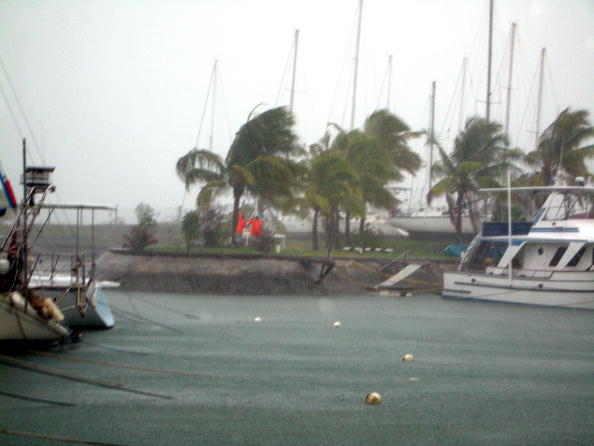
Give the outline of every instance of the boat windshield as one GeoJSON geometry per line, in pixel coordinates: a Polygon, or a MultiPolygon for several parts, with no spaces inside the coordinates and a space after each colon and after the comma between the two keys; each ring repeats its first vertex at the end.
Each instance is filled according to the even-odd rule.
{"type": "Polygon", "coordinates": [[[465,270],[477,271],[481,271],[490,266],[497,266],[503,255],[508,247],[508,243],[505,241],[489,241],[483,240],[470,252],[470,256],[464,267],[465,270]]]}
{"type": "Polygon", "coordinates": [[[557,193],[550,196],[545,205],[545,209],[540,220],[544,221],[574,219],[590,219],[594,218],[594,195],[591,193],[576,194],[572,193],[557,193]]]}

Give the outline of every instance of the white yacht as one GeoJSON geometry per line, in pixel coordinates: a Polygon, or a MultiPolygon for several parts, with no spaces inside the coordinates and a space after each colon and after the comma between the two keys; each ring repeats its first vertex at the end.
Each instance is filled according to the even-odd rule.
{"type": "Polygon", "coordinates": [[[458,270],[444,273],[443,297],[574,308],[594,309],[594,187],[590,185],[577,186],[524,187],[518,188],[486,189],[481,192],[494,193],[508,193],[508,204],[513,194],[533,194],[544,193],[549,194],[531,222],[485,222],[481,232],[476,236],[463,256],[458,270]]]}

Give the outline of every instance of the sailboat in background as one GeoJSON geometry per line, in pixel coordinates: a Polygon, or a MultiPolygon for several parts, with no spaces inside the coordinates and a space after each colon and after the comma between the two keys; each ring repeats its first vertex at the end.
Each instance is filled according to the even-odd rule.
{"type": "MultiPolygon", "coordinates": [[[[447,207],[439,209],[431,208],[419,204],[413,209],[409,209],[405,215],[395,217],[390,220],[391,224],[407,231],[414,237],[424,237],[440,238],[444,236],[452,236],[456,233],[454,224],[450,217],[447,207]]],[[[485,117],[488,122],[491,118],[493,35],[493,14],[494,0],[489,0],[487,79],[485,107],[485,117]]],[[[427,192],[431,190],[434,141],[436,140],[435,131],[435,105],[436,85],[435,80],[432,84],[431,105],[431,113],[429,131],[430,150],[429,154],[427,192]]],[[[469,239],[474,236],[475,230],[469,215],[462,215],[461,224],[461,237],[469,239]]],[[[515,33],[515,22],[512,26],[512,42],[510,58],[508,95],[507,100],[506,131],[509,124],[509,107],[510,99],[513,53],[513,40],[515,33]]],[[[460,128],[462,124],[462,105],[464,101],[464,86],[466,74],[466,58],[464,58],[462,70],[462,83],[460,103],[460,128]]],[[[478,217],[481,222],[487,215],[483,215],[478,217]]]]}
{"type": "MultiPolygon", "coordinates": [[[[408,200],[409,207],[404,215],[397,215],[389,219],[389,223],[393,226],[405,231],[413,238],[433,238],[452,237],[455,233],[455,227],[451,220],[447,207],[423,206],[424,197],[421,197],[421,202],[415,206],[411,200],[408,200]]],[[[433,80],[431,91],[431,106],[429,128],[429,160],[427,170],[427,190],[430,190],[433,184],[432,171],[435,134],[435,112],[436,82],[433,80]]],[[[473,225],[468,215],[462,216],[462,236],[469,238],[474,235],[473,225]]]]}

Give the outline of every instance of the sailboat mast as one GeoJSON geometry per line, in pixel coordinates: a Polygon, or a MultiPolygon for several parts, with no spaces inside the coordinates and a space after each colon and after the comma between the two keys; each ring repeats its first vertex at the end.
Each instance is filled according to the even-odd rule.
{"type": "Polygon", "coordinates": [[[27,221],[28,217],[27,212],[28,207],[27,192],[27,169],[26,146],[26,140],[24,137],[22,140],[23,176],[23,199],[22,204],[23,208],[21,213],[22,223],[21,231],[22,243],[21,253],[22,273],[21,285],[25,292],[28,276],[28,234],[27,221]]]}
{"type": "Polygon", "coordinates": [[[490,120],[491,92],[491,87],[492,53],[492,48],[493,26],[493,0],[489,0],[489,19],[488,52],[487,82],[486,103],[486,119],[488,123],[490,120]]]}
{"type": "Polygon", "coordinates": [[[431,104],[430,127],[429,131],[430,135],[429,165],[428,186],[428,193],[431,189],[432,185],[432,173],[433,159],[433,155],[435,136],[435,107],[436,85],[436,81],[433,81],[432,84],[431,104]]]}
{"type": "Polygon", "coordinates": [[[212,92],[211,115],[210,129],[209,144],[209,150],[212,151],[213,149],[213,141],[215,117],[216,96],[216,92],[217,70],[218,60],[215,59],[213,67],[212,76],[212,92]]]}
{"type": "Polygon", "coordinates": [[[544,66],[545,60],[546,48],[542,48],[541,53],[540,69],[539,82],[538,93],[537,106],[536,119],[535,150],[538,149],[538,146],[540,134],[541,116],[542,100],[543,89],[544,75],[544,66]]]}
{"type": "Polygon", "coordinates": [[[511,103],[512,78],[513,70],[514,43],[515,41],[516,24],[514,21],[511,25],[510,50],[509,68],[506,106],[505,129],[505,133],[509,135],[509,123],[511,103]]]}
{"type": "Polygon", "coordinates": [[[354,66],[353,89],[352,104],[351,117],[350,130],[354,129],[356,102],[357,81],[358,73],[359,51],[360,44],[361,24],[362,16],[363,0],[359,0],[359,9],[357,30],[354,66]]]}
{"type": "Polygon", "coordinates": [[[462,69],[461,92],[460,99],[459,118],[459,122],[458,129],[461,130],[464,124],[463,121],[464,117],[465,99],[465,87],[466,81],[467,61],[467,57],[463,57],[462,69]]]}
{"type": "Polygon", "coordinates": [[[392,55],[391,53],[388,57],[388,76],[387,91],[386,110],[390,110],[391,89],[392,67],[392,55]]]}
{"type": "Polygon", "coordinates": [[[289,112],[293,112],[294,99],[295,85],[296,75],[297,59],[298,49],[299,29],[295,29],[294,44],[293,64],[292,73],[292,79],[290,97],[289,112]]]}

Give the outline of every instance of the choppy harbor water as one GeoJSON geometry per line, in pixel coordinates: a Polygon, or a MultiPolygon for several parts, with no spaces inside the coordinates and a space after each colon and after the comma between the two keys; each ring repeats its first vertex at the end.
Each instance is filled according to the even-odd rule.
{"type": "Polygon", "coordinates": [[[112,330],[88,332],[81,343],[44,354],[3,349],[0,364],[0,430],[0,445],[58,445],[49,437],[122,445],[525,445],[592,444],[594,412],[594,312],[443,300],[433,295],[402,298],[374,296],[348,297],[291,297],[201,296],[108,292],[117,326],[112,330]],[[364,405],[365,394],[378,391],[384,400],[377,406],[364,405]],[[61,372],[96,381],[84,382],[63,378],[61,372]],[[400,360],[406,352],[415,355],[413,363],[400,360]],[[23,437],[24,433],[42,434],[47,438],[23,437]],[[341,328],[333,328],[333,321],[341,321],[341,328]]]}

